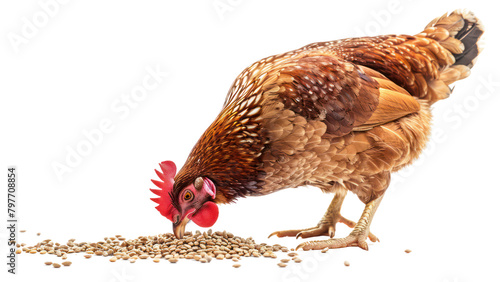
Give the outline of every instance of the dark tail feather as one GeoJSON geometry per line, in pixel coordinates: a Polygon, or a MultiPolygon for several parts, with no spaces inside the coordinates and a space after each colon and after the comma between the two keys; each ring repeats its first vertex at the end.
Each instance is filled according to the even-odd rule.
{"type": "Polygon", "coordinates": [[[463,43],[464,47],[464,51],[459,54],[454,54],[456,61],[454,65],[464,65],[469,67],[473,66],[476,58],[480,52],[478,44],[479,39],[484,32],[480,23],[476,22],[470,22],[466,19],[464,19],[464,27],[456,34],[455,38],[459,40],[463,43]]]}

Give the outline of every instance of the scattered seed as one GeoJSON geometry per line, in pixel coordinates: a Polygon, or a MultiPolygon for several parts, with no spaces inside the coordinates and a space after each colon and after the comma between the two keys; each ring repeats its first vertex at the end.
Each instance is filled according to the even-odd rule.
{"type": "Polygon", "coordinates": [[[116,257],[112,257],[108,260],[111,262],[116,262],[117,260],[117,258],[116,257]]]}
{"type": "Polygon", "coordinates": [[[141,259],[148,259],[149,257],[149,255],[145,254],[141,255],[138,257],[141,259]]]}
{"type": "Polygon", "coordinates": [[[27,231],[25,230],[20,230],[21,233],[25,233],[27,231]]]}
{"type": "Polygon", "coordinates": [[[277,264],[279,267],[283,267],[282,268],[287,266],[287,264],[283,263],[279,263],[277,264]]]}
{"type": "Polygon", "coordinates": [[[134,259],[130,259],[130,261],[129,259],[130,263],[135,263],[137,261],[134,259]]]}
{"type": "Polygon", "coordinates": [[[242,265],[240,264],[233,264],[234,269],[235,268],[238,268],[242,265]]]}
{"type": "Polygon", "coordinates": [[[406,249],[405,252],[407,253],[411,253],[413,251],[409,249],[406,249]]]}
{"type": "Polygon", "coordinates": [[[61,263],[63,264],[61,265],[68,266],[69,266],[73,263],[70,261],[65,261],[61,263]]]}
{"type": "Polygon", "coordinates": [[[52,265],[52,262],[45,262],[45,265],[52,265]]]}
{"type": "Polygon", "coordinates": [[[295,264],[296,263],[299,263],[303,261],[299,258],[298,258],[294,259],[295,264]]]}
{"type": "Polygon", "coordinates": [[[209,261],[205,258],[202,258],[198,261],[202,263],[206,263],[209,261]]]}
{"type": "Polygon", "coordinates": [[[171,263],[177,263],[178,261],[178,259],[176,258],[171,258],[167,260],[171,263]]]}
{"type": "Polygon", "coordinates": [[[329,249],[330,248],[326,247],[320,251],[323,253],[326,253],[329,249]]]}
{"type": "Polygon", "coordinates": [[[160,259],[156,258],[152,260],[154,261],[152,262],[159,263],[160,261],[160,259]]]}
{"type": "Polygon", "coordinates": [[[294,257],[298,255],[299,254],[295,252],[291,252],[287,254],[289,255],[287,256],[294,257]]]}
{"type": "Polygon", "coordinates": [[[40,236],[41,234],[42,233],[37,233],[37,236],[40,236]]]}
{"type": "Polygon", "coordinates": [[[33,254],[37,253],[36,249],[31,249],[29,253],[32,254],[33,254]]]}
{"type": "Polygon", "coordinates": [[[17,249],[16,252],[16,254],[21,254],[22,252],[22,250],[21,249],[17,249]]]}
{"type": "Polygon", "coordinates": [[[88,254],[87,254],[83,256],[87,259],[88,259],[92,257],[92,255],[88,254]]]}
{"type": "Polygon", "coordinates": [[[351,265],[350,264],[348,261],[344,261],[344,265],[347,267],[351,265]]]}
{"type": "Polygon", "coordinates": [[[283,263],[287,263],[291,260],[289,259],[281,259],[281,262],[283,263]]]}
{"type": "Polygon", "coordinates": [[[61,266],[61,265],[57,263],[53,263],[52,266],[55,268],[60,268],[61,266]]]}

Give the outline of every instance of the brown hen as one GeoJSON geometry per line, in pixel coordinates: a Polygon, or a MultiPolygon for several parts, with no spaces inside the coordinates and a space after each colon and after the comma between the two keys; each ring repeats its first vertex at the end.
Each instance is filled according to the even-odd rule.
{"type": "Polygon", "coordinates": [[[422,151],[429,137],[431,117],[429,106],[451,94],[449,85],[468,76],[480,51],[477,43],[483,32],[482,24],[471,12],[455,11],[434,20],[418,35],[392,35],[356,38],[311,44],[299,49],[260,60],[243,71],[236,79],[228,94],[222,111],[198,141],[181,170],[175,176],[175,165],[169,161],[162,164],[163,173],[158,173],[164,182],[155,182],[163,190],[153,190],[160,196],[158,210],[173,221],[176,236],[182,237],[186,223],[191,220],[203,227],[212,225],[217,218],[218,210],[215,204],[233,202],[239,197],[266,195],[287,188],[311,185],[335,195],[325,215],[315,227],[298,230],[277,231],[270,235],[306,237],[326,235],[332,239],[308,242],[298,245],[304,249],[317,249],[356,246],[367,249],[366,237],[377,240],[368,230],[373,216],[390,182],[390,174],[413,162],[422,151]],[[353,191],[366,206],[357,224],[345,218],[339,212],[347,191],[353,191]],[[355,229],[346,238],[334,239],[335,226],[339,221],[355,229]]]}

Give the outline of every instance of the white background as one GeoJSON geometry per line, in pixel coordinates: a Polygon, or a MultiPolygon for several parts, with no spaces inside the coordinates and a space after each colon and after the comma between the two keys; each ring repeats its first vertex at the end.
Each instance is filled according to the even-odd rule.
{"type": "MultiPolygon", "coordinates": [[[[52,7],[49,17],[42,7],[48,0],[36,1],[3,1],[0,7],[0,62],[1,184],[6,185],[7,165],[16,165],[19,173],[18,214],[21,229],[27,229],[19,240],[30,244],[49,238],[63,243],[70,238],[93,242],[118,233],[128,238],[171,232],[171,223],[154,210],[150,179],[156,177],[153,170],[163,160],[173,160],[181,167],[195,142],[219,111],[232,81],[246,66],[264,57],[301,47],[309,43],[356,36],[395,33],[415,34],[421,31],[430,20],[456,8],[470,8],[481,18],[487,30],[485,48],[469,78],[458,83],[450,98],[434,105],[433,139],[419,161],[410,168],[396,175],[373,221],[372,230],[380,239],[381,243],[371,244],[368,252],[355,248],[331,250],[324,256],[308,252],[300,255],[305,263],[280,269],[272,259],[243,259],[241,269],[233,269],[229,261],[201,264],[184,260],[175,265],[148,261],[111,263],[105,258],[83,259],[81,254],[70,256],[73,266],[56,270],[43,264],[46,260],[59,261],[54,256],[19,255],[18,276],[7,275],[4,263],[0,272],[11,281],[51,280],[56,281],[139,281],[216,280],[332,281],[499,281],[498,202],[500,191],[498,181],[500,98],[500,76],[498,72],[499,28],[498,13],[488,1],[235,1],[72,1],[52,7]],[[103,120],[111,122],[112,128],[77,164],[59,178],[53,167],[54,163],[67,165],[68,148],[74,149],[87,139],[83,131],[95,131],[103,120]],[[148,77],[148,68],[168,73],[125,114],[122,99],[138,89],[148,77]],[[343,266],[344,259],[350,261],[351,267],[343,266]],[[414,250],[409,254],[403,253],[406,248],[414,250]],[[26,27],[35,22],[35,30],[26,27]]],[[[303,240],[266,238],[271,231],[316,225],[332,198],[313,187],[280,192],[266,197],[242,199],[236,204],[220,207],[220,217],[213,230],[225,230],[271,244],[280,243],[291,248],[303,240]]],[[[356,221],[364,206],[351,194],[344,203],[343,214],[356,221]]],[[[0,193],[2,218],[6,218],[6,188],[0,193]]],[[[6,257],[6,229],[2,226],[1,256],[6,257]]],[[[337,236],[346,236],[350,230],[340,225],[337,236]]],[[[187,230],[198,229],[192,223],[187,230]]]]}

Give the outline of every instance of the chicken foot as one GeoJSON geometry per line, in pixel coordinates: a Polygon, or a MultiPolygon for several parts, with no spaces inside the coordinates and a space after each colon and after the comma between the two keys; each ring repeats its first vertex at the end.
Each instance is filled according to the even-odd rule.
{"type": "MultiPolygon", "coordinates": [[[[340,210],[345,197],[347,192],[345,190],[341,190],[336,193],[332,201],[323,217],[315,227],[300,229],[277,231],[270,234],[269,237],[275,235],[278,237],[286,237],[307,238],[319,236],[328,236],[331,238],[333,238],[335,234],[335,229],[336,223],[340,222],[346,224],[348,227],[353,228],[355,227],[356,223],[344,217],[340,214],[340,210]]],[[[378,238],[374,235],[369,232],[369,237],[372,242],[378,241],[378,238]]]]}
{"type": "Polygon", "coordinates": [[[325,240],[310,241],[299,244],[296,249],[302,248],[304,250],[320,250],[326,248],[334,249],[335,248],[341,248],[353,246],[357,246],[365,250],[368,250],[368,245],[366,241],[367,236],[372,242],[378,241],[378,239],[370,233],[369,228],[374,215],[383,197],[381,196],[376,199],[371,201],[366,205],[364,210],[359,221],[355,225],[353,230],[347,237],[343,238],[333,238],[325,240]]]}

